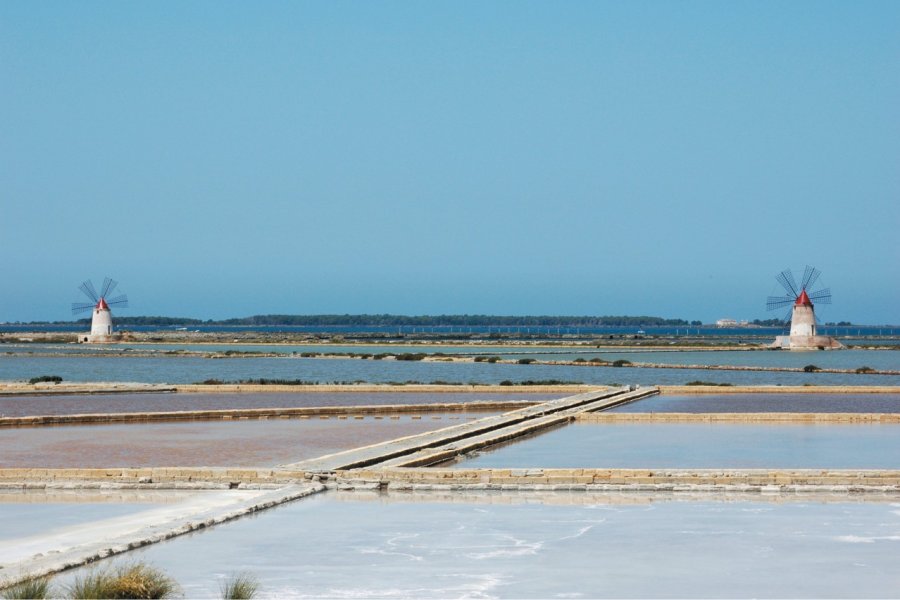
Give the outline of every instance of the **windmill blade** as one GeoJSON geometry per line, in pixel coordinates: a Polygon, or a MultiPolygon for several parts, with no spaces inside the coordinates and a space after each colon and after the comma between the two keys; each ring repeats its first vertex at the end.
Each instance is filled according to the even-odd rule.
{"type": "Polygon", "coordinates": [[[824,288],[809,295],[810,300],[815,304],[831,304],[832,297],[831,295],[830,288],[824,288]]]}
{"type": "Polygon", "coordinates": [[[118,282],[108,277],[106,277],[103,284],[100,295],[101,297],[106,298],[111,294],[118,284],[118,282]]]}
{"type": "Polygon", "coordinates": [[[769,296],[767,300],[766,306],[769,311],[784,307],[785,306],[794,303],[796,299],[795,297],[787,296],[781,296],[777,297],[773,296],[769,296]]]}
{"type": "Polygon", "coordinates": [[[121,308],[126,308],[128,305],[128,300],[127,295],[123,294],[114,298],[113,298],[106,301],[108,306],[117,306],[121,308]]]}
{"type": "Polygon", "coordinates": [[[804,275],[802,283],[802,289],[808,290],[811,289],[821,274],[821,271],[811,266],[807,265],[805,268],[804,275]]]}
{"type": "Polygon", "coordinates": [[[792,318],[793,308],[792,309],[791,307],[781,320],[785,323],[783,324],[788,324],[791,322],[792,318]]]}
{"type": "Polygon", "coordinates": [[[79,287],[82,292],[96,304],[99,300],[99,297],[91,281],[86,279],[79,287]]]}
{"type": "Polygon", "coordinates": [[[793,275],[789,268],[776,275],[776,279],[789,294],[792,294],[794,299],[798,297],[800,293],[793,275]]]}
{"type": "Polygon", "coordinates": [[[72,314],[78,314],[84,312],[90,311],[95,307],[95,303],[72,303],[72,314]]]}

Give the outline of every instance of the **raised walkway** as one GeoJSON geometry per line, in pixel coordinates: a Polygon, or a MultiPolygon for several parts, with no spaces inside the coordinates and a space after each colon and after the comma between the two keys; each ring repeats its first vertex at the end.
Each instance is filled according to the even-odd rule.
{"type": "Polygon", "coordinates": [[[377,465],[390,466],[424,466],[441,462],[456,455],[511,439],[573,420],[577,414],[609,408],[658,393],[658,388],[652,387],[639,389],[619,388],[583,393],[463,424],[354,449],[286,465],[288,469],[319,473],[377,465]]]}

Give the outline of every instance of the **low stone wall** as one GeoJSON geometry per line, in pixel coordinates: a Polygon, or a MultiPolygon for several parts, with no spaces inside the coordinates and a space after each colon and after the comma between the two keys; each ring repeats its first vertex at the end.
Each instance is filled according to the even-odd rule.
{"type": "Polygon", "coordinates": [[[516,490],[580,490],[591,491],[614,490],[668,491],[871,491],[900,493],[900,470],[840,470],[802,469],[781,470],[759,469],[738,470],[732,469],[539,469],[365,469],[335,472],[338,489],[440,490],[453,489],[516,490]]]}
{"type": "Polygon", "coordinates": [[[510,401],[506,402],[488,402],[409,404],[276,408],[207,410],[199,411],[163,411],[155,412],[25,416],[21,417],[0,417],[0,427],[27,427],[31,426],[132,423],[163,421],[198,420],[232,420],[310,418],[350,418],[371,415],[396,415],[420,413],[453,412],[504,412],[537,405],[538,401],[510,401]]]}
{"type": "Polygon", "coordinates": [[[102,468],[80,469],[18,468],[0,468],[0,489],[12,489],[52,487],[91,488],[116,487],[216,489],[243,488],[264,485],[282,485],[301,482],[307,479],[303,471],[284,469],[155,467],[151,468],[102,468]]]}
{"type": "Polygon", "coordinates": [[[900,386],[851,386],[847,385],[835,386],[786,386],[770,385],[748,386],[718,386],[714,385],[708,386],[682,386],[660,385],[659,389],[662,395],[739,394],[755,393],[768,394],[796,394],[800,393],[809,394],[834,394],[891,393],[895,394],[900,393],[900,386]]]}
{"type": "Polygon", "coordinates": [[[812,491],[863,492],[874,491],[900,494],[900,470],[758,469],[615,469],[593,468],[549,469],[466,469],[398,468],[338,470],[331,474],[311,475],[299,470],[279,469],[182,468],[112,469],[24,469],[0,469],[0,489],[71,488],[76,489],[129,488],[154,489],[249,489],[280,486],[320,479],[330,487],[347,490],[438,490],[635,491],[812,491]]]}
{"type": "Polygon", "coordinates": [[[577,422],[594,423],[629,423],[692,422],[770,422],[793,423],[875,423],[896,424],[900,423],[900,413],[789,413],[779,412],[715,413],[678,413],[656,412],[654,413],[583,413],[576,416],[577,422]]]}
{"type": "Polygon", "coordinates": [[[513,385],[509,386],[493,385],[408,384],[404,385],[374,384],[330,384],[294,385],[222,384],[218,385],[187,384],[174,386],[178,392],[202,393],[295,392],[345,392],[376,393],[383,392],[400,393],[404,392],[419,393],[551,393],[574,394],[604,388],[604,386],[575,384],[553,385],[513,385]]]}

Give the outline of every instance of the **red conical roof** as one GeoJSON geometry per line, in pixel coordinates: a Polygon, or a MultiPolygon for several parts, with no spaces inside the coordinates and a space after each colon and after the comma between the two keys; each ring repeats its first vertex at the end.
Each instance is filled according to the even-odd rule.
{"type": "Polygon", "coordinates": [[[105,298],[101,297],[98,302],[95,308],[99,310],[109,310],[109,307],[105,300],[105,298]]]}
{"type": "Polygon", "coordinates": [[[804,305],[812,306],[812,303],[809,298],[805,289],[802,289],[801,294],[797,298],[795,304],[799,306],[804,305]]]}

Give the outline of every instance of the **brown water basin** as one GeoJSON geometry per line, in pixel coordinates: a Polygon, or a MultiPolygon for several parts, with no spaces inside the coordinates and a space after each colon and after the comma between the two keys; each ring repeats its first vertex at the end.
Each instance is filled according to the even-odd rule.
{"type": "Polygon", "coordinates": [[[462,423],[491,414],[469,412],[413,414],[337,418],[283,419],[93,425],[74,425],[0,430],[0,467],[77,468],[176,466],[218,466],[263,467],[293,462],[462,423]]]}
{"type": "Polygon", "coordinates": [[[236,409],[371,405],[376,404],[408,404],[459,403],[481,401],[497,402],[526,400],[540,402],[565,396],[565,393],[548,394],[544,393],[482,393],[460,392],[434,393],[404,392],[299,392],[293,393],[268,392],[262,393],[135,393],[128,394],[23,396],[0,397],[0,416],[11,417],[43,415],[148,412],[236,409]]]}

